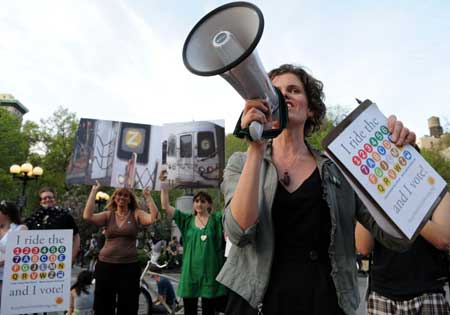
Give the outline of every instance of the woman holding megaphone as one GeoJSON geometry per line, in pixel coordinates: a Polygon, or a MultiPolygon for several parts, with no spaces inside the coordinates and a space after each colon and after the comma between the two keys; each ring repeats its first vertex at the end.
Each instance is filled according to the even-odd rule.
{"type": "MultiPolygon", "coordinates": [[[[233,244],[226,263],[216,279],[231,289],[226,314],[275,314],[355,314],[359,301],[355,262],[354,223],[356,219],[366,227],[383,243],[393,249],[401,249],[408,245],[382,232],[338,169],[327,157],[310,147],[306,140],[307,136],[319,129],[326,112],[322,82],[314,78],[302,68],[292,65],[283,65],[269,73],[273,85],[280,89],[288,108],[289,125],[279,136],[269,141],[250,142],[246,153],[239,152],[232,155],[225,170],[222,188],[225,197],[224,230],[233,244]]],[[[268,106],[264,100],[246,100],[241,120],[241,128],[246,128],[253,120],[264,124],[271,124],[272,120],[268,106]]],[[[392,116],[388,119],[388,127],[396,144],[414,143],[416,136],[392,116]]]]}

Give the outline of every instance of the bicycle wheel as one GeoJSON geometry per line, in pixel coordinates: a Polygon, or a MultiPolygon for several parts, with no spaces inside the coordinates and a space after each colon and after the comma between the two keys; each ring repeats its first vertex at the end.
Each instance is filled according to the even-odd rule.
{"type": "Polygon", "coordinates": [[[146,288],[142,287],[140,288],[139,303],[138,315],[147,315],[151,314],[152,310],[152,299],[150,294],[146,288]]]}

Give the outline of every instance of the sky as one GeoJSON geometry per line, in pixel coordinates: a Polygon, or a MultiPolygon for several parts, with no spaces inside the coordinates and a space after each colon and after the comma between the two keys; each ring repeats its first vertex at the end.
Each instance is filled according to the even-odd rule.
{"type": "MultiPolygon", "coordinates": [[[[24,120],[37,121],[48,118],[60,105],[79,117],[124,121],[156,125],[178,122],[225,119],[226,133],[231,133],[244,104],[238,93],[220,76],[200,77],[189,72],[182,62],[182,48],[187,34],[202,16],[228,1],[198,0],[183,1],[167,0],[0,0],[0,93],[10,93],[30,110],[24,120]]],[[[444,128],[450,128],[450,0],[392,0],[340,1],[326,0],[302,1],[267,0],[254,2],[264,14],[264,31],[257,50],[266,71],[285,63],[294,63],[305,67],[317,78],[323,82],[327,106],[341,106],[350,110],[356,107],[355,97],[362,100],[369,99],[377,104],[385,115],[394,114],[419,136],[428,135],[427,118],[438,115],[444,128]]]]}

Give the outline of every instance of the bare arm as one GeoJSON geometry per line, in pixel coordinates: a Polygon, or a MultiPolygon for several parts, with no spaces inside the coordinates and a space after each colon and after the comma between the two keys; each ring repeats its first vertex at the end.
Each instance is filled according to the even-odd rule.
{"type": "Polygon", "coordinates": [[[443,250],[448,250],[450,245],[450,194],[447,192],[434,212],[431,219],[424,226],[420,232],[420,235],[438,249],[443,250]]]}
{"type": "Polygon", "coordinates": [[[73,313],[74,307],[74,295],[76,294],[75,289],[72,289],[70,293],[69,307],[68,310],[67,314],[70,315],[74,314],[73,313]]]}
{"type": "Polygon", "coordinates": [[[174,207],[170,205],[169,198],[169,189],[167,188],[162,188],[161,191],[161,202],[162,208],[166,210],[168,219],[171,220],[173,217],[175,213],[175,209],[174,207]]]}
{"type": "Polygon", "coordinates": [[[95,202],[96,195],[99,190],[101,185],[98,181],[95,182],[97,183],[93,185],[90,193],[87,200],[83,213],[83,219],[89,223],[91,223],[98,226],[104,224],[106,217],[106,211],[104,211],[100,213],[94,214],[95,202]]]}
{"type": "Polygon", "coordinates": [[[364,227],[358,222],[357,222],[355,230],[355,234],[356,248],[359,253],[366,256],[368,255],[372,252],[374,245],[374,239],[368,230],[364,227]]]}
{"type": "Polygon", "coordinates": [[[159,212],[157,207],[151,195],[151,193],[148,188],[146,186],[143,192],[143,195],[149,209],[150,213],[146,213],[146,212],[142,210],[138,210],[138,212],[139,222],[144,225],[149,225],[157,221],[159,216],[159,212]]]}

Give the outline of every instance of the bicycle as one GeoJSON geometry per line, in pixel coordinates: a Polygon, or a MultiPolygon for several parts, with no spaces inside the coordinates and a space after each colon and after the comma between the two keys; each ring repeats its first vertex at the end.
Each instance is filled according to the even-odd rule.
{"type": "MultiPolygon", "coordinates": [[[[179,280],[170,276],[163,274],[157,273],[149,270],[152,265],[151,258],[151,251],[144,249],[144,250],[149,258],[140,278],[140,287],[139,304],[139,308],[138,315],[145,315],[152,314],[152,309],[153,301],[152,296],[157,297],[158,293],[150,284],[145,278],[145,275],[156,275],[164,277],[176,283],[179,283],[179,280]]],[[[166,301],[161,301],[161,303],[167,311],[167,314],[174,315],[179,315],[184,314],[184,310],[178,298],[176,300],[173,307],[171,307],[164,302],[166,301]]],[[[167,264],[161,265],[156,265],[161,269],[165,268],[167,264]]]]}

